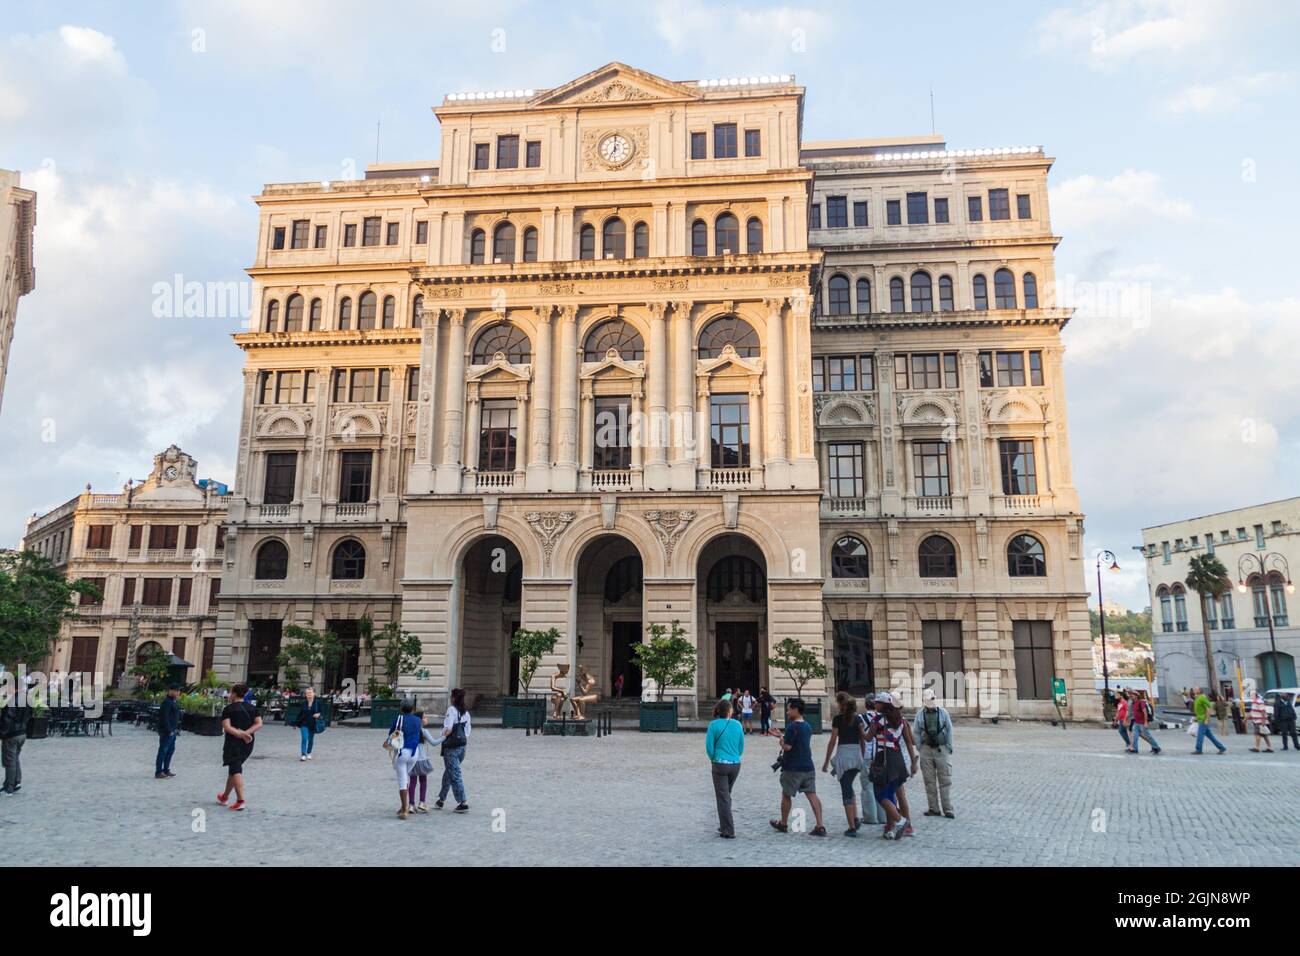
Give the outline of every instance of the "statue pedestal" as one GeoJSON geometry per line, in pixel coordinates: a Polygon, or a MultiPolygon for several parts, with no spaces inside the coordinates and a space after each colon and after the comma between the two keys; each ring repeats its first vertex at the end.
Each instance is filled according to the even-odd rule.
{"type": "Polygon", "coordinates": [[[588,719],[567,719],[563,720],[556,718],[548,717],[544,723],[543,736],[591,736],[595,734],[592,728],[592,722],[588,719]]]}

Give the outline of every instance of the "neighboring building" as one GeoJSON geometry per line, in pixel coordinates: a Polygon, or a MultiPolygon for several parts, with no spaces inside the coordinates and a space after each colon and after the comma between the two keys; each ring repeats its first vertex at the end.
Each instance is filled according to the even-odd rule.
{"type": "Polygon", "coordinates": [[[1045,208],[1048,160],[1038,151],[979,155],[854,144],[800,145],[804,90],[786,76],[736,82],[672,82],[615,62],[553,90],[450,96],[434,111],[443,128],[438,162],[371,166],[364,181],[270,185],[263,190],[253,276],[256,330],[234,336],[246,356],[243,412],[215,664],[227,676],[268,682],[286,623],[332,627],[350,651],[325,684],[367,675],[356,623],[398,620],[424,642],[424,662],[404,689],[441,697],[455,684],[484,699],[514,692],[517,667],[507,648],[514,627],[559,628],[563,639],[533,682],[540,689],[559,662],[587,665],[606,695],[620,673],[629,697],[646,691],[628,655],[650,625],[680,622],[700,652],[696,684],[671,693],[701,701],[728,687],[792,689],[765,661],[773,644],[789,636],[824,653],[833,675],[805,692],[888,686],[891,673],[923,662],[943,670],[994,670],[1002,684],[998,712],[1034,716],[1050,712],[1050,676],[1066,676],[1075,717],[1095,715],[1079,540],[1082,520],[1070,478],[1058,333],[1069,314],[1049,304],[1054,246],[1045,208]],[[899,315],[879,297],[844,310],[832,277],[843,273],[883,291],[905,273],[915,296],[899,315]],[[948,223],[889,226],[895,203],[916,190],[948,200],[948,223]],[[839,194],[867,223],[852,229],[808,219],[839,194]],[[1003,222],[1002,199],[1024,195],[1023,214],[1003,222]],[[912,274],[922,267],[934,273],[928,300],[912,274]],[[976,198],[991,205],[984,221],[968,222],[976,198]],[[1007,293],[999,270],[1010,261],[1017,285],[1007,293]],[[977,274],[989,283],[985,302],[972,301],[977,274]]]}
{"type": "Polygon", "coordinates": [[[44,515],[30,517],[21,547],[42,553],[63,570],[68,578],[91,580],[103,594],[100,601],[84,599],[64,627],[47,669],[102,674],[106,683],[116,682],[150,644],[195,664],[188,677],[196,682],[213,664],[217,596],[220,592],[224,529],[229,497],[217,495],[196,483],[195,460],[173,445],[155,457],[153,471],[141,485],[128,485],[120,495],[85,492],[44,515]]]}
{"type": "Polygon", "coordinates": [[[1121,617],[1125,616],[1130,612],[1127,608],[1112,600],[1106,600],[1103,605],[1103,611],[1107,617],[1121,617]]]}
{"type": "Polygon", "coordinates": [[[1300,567],[1300,497],[1150,527],[1142,530],[1148,582],[1152,600],[1153,649],[1158,680],[1167,689],[1203,685],[1207,679],[1200,598],[1184,586],[1192,557],[1212,553],[1223,564],[1234,587],[1210,606],[1206,618],[1210,631],[1214,673],[1218,687],[1235,697],[1238,664],[1244,678],[1257,680],[1260,690],[1281,686],[1297,686],[1295,658],[1300,652],[1300,629],[1289,620],[1288,599],[1293,593],[1291,562],[1300,567]],[[1277,670],[1273,668],[1269,629],[1271,615],[1278,656],[1277,670]]]}
{"type": "Polygon", "coordinates": [[[36,193],[20,186],[20,173],[0,169],[0,249],[3,253],[3,271],[0,275],[0,408],[2,408],[10,350],[15,328],[18,299],[35,289],[35,271],[33,257],[33,235],[36,218],[36,193]]]}

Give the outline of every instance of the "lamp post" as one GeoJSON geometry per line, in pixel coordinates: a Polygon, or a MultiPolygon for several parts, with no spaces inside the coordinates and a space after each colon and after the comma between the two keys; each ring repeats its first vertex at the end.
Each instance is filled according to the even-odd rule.
{"type": "Polygon", "coordinates": [[[1109,701],[1109,677],[1106,644],[1105,617],[1102,588],[1102,577],[1101,573],[1103,561],[1110,561],[1108,571],[1115,572],[1120,570],[1115,554],[1108,550],[1103,550],[1097,555],[1096,564],[1099,618],[1102,647],[1104,692],[1104,699],[1109,701]]]}
{"type": "Polygon", "coordinates": [[[1289,565],[1285,557],[1277,552],[1269,552],[1262,555],[1248,552],[1239,559],[1237,590],[1244,595],[1248,589],[1246,574],[1252,563],[1257,567],[1263,590],[1265,616],[1267,621],[1270,640],[1270,656],[1274,670],[1273,678],[1276,683],[1281,684],[1278,655],[1275,638],[1273,609],[1269,591],[1269,577],[1271,573],[1277,573],[1285,578],[1285,587],[1288,594],[1293,594],[1295,590],[1289,571],[1289,565]]]}

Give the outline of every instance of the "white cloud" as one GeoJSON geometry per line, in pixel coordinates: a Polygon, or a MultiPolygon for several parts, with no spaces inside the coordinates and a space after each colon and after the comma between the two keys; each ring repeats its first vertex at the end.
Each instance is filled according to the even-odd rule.
{"type": "Polygon", "coordinates": [[[1196,84],[1185,87],[1166,100],[1164,106],[1165,110],[1173,115],[1194,114],[1219,114],[1233,112],[1251,104],[1258,97],[1269,93],[1290,89],[1294,84],[1294,74],[1275,70],[1229,77],[1216,83],[1196,84]]]}
{"type": "Polygon", "coordinates": [[[1195,217],[1190,202],[1167,195],[1161,175],[1151,171],[1128,169],[1106,180],[1092,175],[1082,175],[1064,181],[1050,189],[1053,226],[1065,235],[1103,224],[1109,229],[1139,221],[1148,223],[1153,219],[1168,222],[1187,222],[1195,217]]]}
{"type": "Polygon", "coordinates": [[[59,28],[58,36],[72,57],[83,62],[101,65],[114,72],[121,73],[126,72],[126,61],[117,49],[115,39],[92,28],[64,25],[59,28]]]}
{"type": "Polygon", "coordinates": [[[1177,61],[1222,38],[1240,12],[1242,4],[1236,0],[1101,0],[1056,9],[1043,18],[1037,28],[1040,49],[1049,53],[1064,52],[1083,60],[1094,68],[1104,69],[1139,60],[1177,61]]]}

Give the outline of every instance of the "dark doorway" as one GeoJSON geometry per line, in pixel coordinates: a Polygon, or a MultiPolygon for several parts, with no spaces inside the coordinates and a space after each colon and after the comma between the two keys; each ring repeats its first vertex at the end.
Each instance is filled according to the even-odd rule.
{"type": "Polygon", "coordinates": [[[833,624],[834,683],[835,691],[844,691],[856,697],[865,697],[874,688],[871,637],[871,622],[866,620],[835,620],[833,624]]]}
{"type": "Polygon", "coordinates": [[[610,691],[611,696],[617,695],[616,681],[619,675],[623,675],[624,681],[621,695],[625,698],[639,699],[642,691],[642,671],[634,662],[631,651],[634,645],[641,643],[641,621],[616,621],[612,623],[612,645],[610,691]]]}
{"type": "MultiPolygon", "coordinates": [[[[506,696],[515,696],[520,694],[520,658],[518,654],[511,651],[509,655],[509,672],[508,683],[505,689],[506,696]]],[[[520,621],[512,619],[507,638],[507,647],[512,642],[516,631],[520,629],[520,621]]]]}
{"type": "Polygon", "coordinates": [[[336,665],[326,665],[323,673],[322,688],[325,694],[343,687],[345,681],[352,680],[351,690],[354,695],[361,690],[356,684],[359,674],[360,640],[359,622],[355,620],[339,620],[326,621],[327,629],[338,637],[342,650],[342,656],[336,665]]]}
{"type": "Polygon", "coordinates": [[[715,626],[715,679],[716,683],[715,696],[719,696],[727,688],[756,693],[759,686],[758,633],[756,621],[718,621],[715,626]]]}
{"type": "Polygon", "coordinates": [[[282,622],[278,620],[259,620],[250,623],[250,643],[247,682],[252,687],[268,687],[277,684],[279,665],[277,659],[280,650],[282,629],[282,622]]]}

